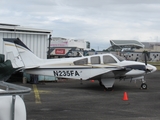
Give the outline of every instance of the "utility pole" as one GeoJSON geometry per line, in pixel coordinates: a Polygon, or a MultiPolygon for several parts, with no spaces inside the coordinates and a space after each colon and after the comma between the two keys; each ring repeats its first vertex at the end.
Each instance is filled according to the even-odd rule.
{"type": "Polygon", "coordinates": [[[51,37],[53,35],[49,35],[49,41],[48,54],[48,59],[50,59],[50,49],[51,37]]]}

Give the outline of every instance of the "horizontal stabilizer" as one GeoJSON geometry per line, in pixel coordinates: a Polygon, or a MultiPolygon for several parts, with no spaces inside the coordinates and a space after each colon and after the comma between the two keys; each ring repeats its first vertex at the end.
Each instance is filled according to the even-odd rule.
{"type": "Polygon", "coordinates": [[[39,68],[41,66],[28,66],[24,68],[26,69],[30,69],[35,68],[39,68]]]}

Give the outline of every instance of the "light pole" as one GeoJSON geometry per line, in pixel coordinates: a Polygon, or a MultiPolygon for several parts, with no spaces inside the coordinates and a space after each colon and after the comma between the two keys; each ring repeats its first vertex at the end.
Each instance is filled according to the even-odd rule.
{"type": "Polygon", "coordinates": [[[51,36],[53,35],[49,35],[49,41],[48,54],[48,59],[50,59],[50,48],[51,36]]]}

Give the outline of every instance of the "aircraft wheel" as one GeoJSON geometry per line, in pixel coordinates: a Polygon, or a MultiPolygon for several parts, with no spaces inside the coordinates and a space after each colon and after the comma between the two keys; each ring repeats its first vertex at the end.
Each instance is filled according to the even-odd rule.
{"type": "Polygon", "coordinates": [[[114,87],[114,86],[107,88],[104,86],[104,89],[107,91],[113,91],[114,87]]]}
{"type": "Polygon", "coordinates": [[[142,83],[141,86],[142,89],[147,89],[147,84],[146,83],[142,83]]]}
{"type": "Polygon", "coordinates": [[[113,91],[113,90],[112,86],[111,88],[107,88],[108,91],[113,91]]]}

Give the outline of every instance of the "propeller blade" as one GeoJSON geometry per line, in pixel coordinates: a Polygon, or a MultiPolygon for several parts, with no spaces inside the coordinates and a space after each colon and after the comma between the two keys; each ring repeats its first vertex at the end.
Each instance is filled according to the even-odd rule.
{"type": "Polygon", "coordinates": [[[145,65],[147,65],[147,53],[145,51],[144,55],[145,65]]]}

